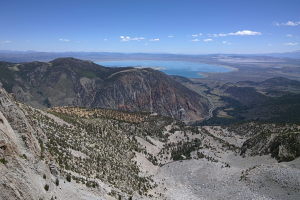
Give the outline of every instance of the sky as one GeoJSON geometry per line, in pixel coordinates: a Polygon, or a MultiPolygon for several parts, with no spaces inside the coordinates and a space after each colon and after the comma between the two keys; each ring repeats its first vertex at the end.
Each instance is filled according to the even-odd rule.
{"type": "Polygon", "coordinates": [[[24,51],[28,50],[54,52],[77,51],[110,52],[123,52],[127,53],[136,52],[159,53],[201,54],[222,53],[263,53],[296,51],[300,49],[300,0],[0,0],[0,50],[15,50],[24,51]]]}

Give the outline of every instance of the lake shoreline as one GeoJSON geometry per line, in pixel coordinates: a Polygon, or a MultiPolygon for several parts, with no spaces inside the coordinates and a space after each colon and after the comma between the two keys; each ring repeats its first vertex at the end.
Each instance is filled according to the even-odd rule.
{"type": "Polygon", "coordinates": [[[112,60],[99,61],[95,62],[97,64],[108,67],[127,67],[148,68],[152,68],[163,72],[169,75],[175,75],[182,76],[188,78],[205,78],[208,74],[215,73],[223,73],[237,71],[238,69],[231,66],[215,64],[211,63],[198,62],[179,60],[147,60],[121,59],[119,60],[116,59],[112,60]]]}

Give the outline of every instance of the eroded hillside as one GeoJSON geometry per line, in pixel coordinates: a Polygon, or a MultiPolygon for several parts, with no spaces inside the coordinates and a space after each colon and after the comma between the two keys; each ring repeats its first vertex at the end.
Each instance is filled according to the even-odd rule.
{"type": "Polygon", "coordinates": [[[298,124],[245,123],[226,126],[188,126],[183,123],[170,118],[148,113],[136,113],[102,109],[90,109],[74,107],[56,107],[46,110],[40,110],[21,103],[16,102],[1,88],[0,95],[0,126],[1,130],[0,147],[1,170],[0,193],[2,199],[145,199],[226,199],[299,199],[300,194],[299,135],[300,128],[298,124]],[[277,161],[291,161],[279,163],[277,161]]]}

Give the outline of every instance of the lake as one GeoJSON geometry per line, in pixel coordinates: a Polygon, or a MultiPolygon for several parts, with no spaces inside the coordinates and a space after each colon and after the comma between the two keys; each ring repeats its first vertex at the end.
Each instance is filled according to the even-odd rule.
{"type": "Polygon", "coordinates": [[[97,64],[109,67],[148,67],[156,69],[166,73],[166,74],[183,76],[189,78],[199,78],[204,77],[200,74],[203,72],[227,72],[232,71],[232,69],[225,67],[214,65],[194,62],[182,61],[169,61],[149,60],[120,60],[116,61],[103,61],[97,62],[97,64]]]}

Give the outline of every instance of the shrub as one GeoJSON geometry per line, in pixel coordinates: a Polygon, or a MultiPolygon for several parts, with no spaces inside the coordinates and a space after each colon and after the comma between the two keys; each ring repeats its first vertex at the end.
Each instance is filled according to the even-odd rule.
{"type": "Polygon", "coordinates": [[[59,179],[57,177],[55,182],[56,186],[59,186],[59,179]]]}
{"type": "Polygon", "coordinates": [[[44,188],[47,192],[49,189],[49,185],[47,183],[44,187],[44,188]]]}
{"type": "Polygon", "coordinates": [[[21,157],[26,160],[27,160],[27,158],[26,154],[23,154],[21,157]]]}
{"type": "Polygon", "coordinates": [[[68,182],[71,182],[71,175],[69,174],[68,173],[66,178],[68,182]]]}
{"type": "Polygon", "coordinates": [[[5,158],[0,158],[0,163],[5,164],[9,163],[8,162],[5,158]]]}

